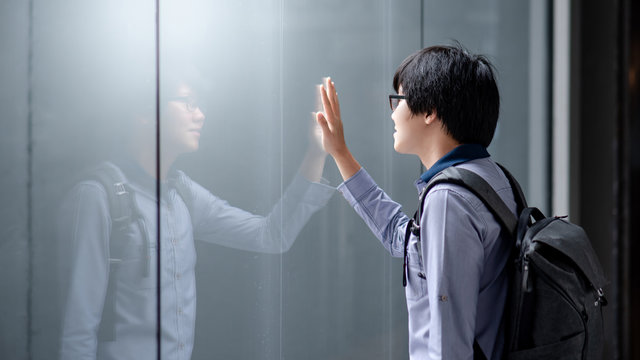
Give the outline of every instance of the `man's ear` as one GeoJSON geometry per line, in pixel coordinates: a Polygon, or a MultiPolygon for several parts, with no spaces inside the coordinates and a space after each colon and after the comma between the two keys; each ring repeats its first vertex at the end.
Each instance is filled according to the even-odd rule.
{"type": "Polygon", "coordinates": [[[430,125],[437,121],[439,119],[435,110],[433,110],[429,113],[430,112],[425,112],[424,115],[424,120],[426,125],[430,125]]]}

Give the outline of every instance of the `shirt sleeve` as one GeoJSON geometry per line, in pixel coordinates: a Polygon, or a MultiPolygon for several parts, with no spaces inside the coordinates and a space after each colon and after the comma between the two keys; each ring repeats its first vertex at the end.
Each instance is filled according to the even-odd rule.
{"type": "Polygon", "coordinates": [[[360,216],[389,253],[395,257],[402,257],[404,254],[404,235],[409,219],[401,210],[401,205],[393,201],[374,181],[363,167],[358,172],[338,187],[338,189],[349,203],[360,216]]]}
{"type": "Polygon", "coordinates": [[[473,359],[473,346],[475,331],[477,301],[484,260],[483,240],[483,221],[469,201],[462,196],[456,189],[435,187],[427,196],[421,220],[421,229],[422,253],[427,281],[427,291],[431,314],[430,320],[429,352],[433,359],[473,359]]]}
{"type": "Polygon", "coordinates": [[[97,334],[102,315],[103,306],[107,288],[109,272],[109,239],[111,226],[106,193],[98,183],[85,182],[76,186],[62,204],[58,224],[59,257],[62,269],[65,262],[69,264],[65,271],[61,269],[62,275],[61,284],[67,284],[66,299],[63,303],[63,312],[60,359],[95,359],[97,352],[97,334]]]}
{"type": "Polygon", "coordinates": [[[296,175],[280,199],[266,216],[257,215],[232,206],[227,202],[213,195],[207,190],[194,182],[190,181],[193,198],[193,210],[192,215],[195,239],[218,244],[238,249],[268,253],[282,253],[287,251],[293,244],[299,233],[313,214],[327,203],[335,191],[335,188],[320,183],[310,182],[300,175],[296,175]]]}

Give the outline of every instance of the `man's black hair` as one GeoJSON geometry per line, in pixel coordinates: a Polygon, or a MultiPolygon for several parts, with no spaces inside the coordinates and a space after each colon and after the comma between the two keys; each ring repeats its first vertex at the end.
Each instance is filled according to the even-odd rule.
{"type": "Polygon", "coordinates": [[[472,55],[459,46],[435,46],[426,48],[416,52],[405,59],[395,72],[393,86],[397,93],[401,87],[409,108],[413,114],[431,113],[435,112],[450,135],[456,140],[461,143],[489,146],[494,134],[499,113],[499,95],[492,64],[483,55],[472,55]]]}

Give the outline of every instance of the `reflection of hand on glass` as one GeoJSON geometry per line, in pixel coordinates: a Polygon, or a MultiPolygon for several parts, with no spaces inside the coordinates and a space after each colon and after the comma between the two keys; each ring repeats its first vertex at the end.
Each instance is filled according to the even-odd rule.
{"type": "Polygon", "coordinates": [[[308,147],[303,161],[300,167],[300,172],[308,181],[316,182],[320,180],[322,175],[325,162],[327,155],[322,145],[322,130],[315,120],[315,113],[312,113],[312,116],[309,122],[308,135],[308,147]]]}
{"type": "Polygon", "coordinates": [[[77,185],[63,204],[60,235],[68,243],[71,268],[62,337],[61,358],[66,359],[93,358],[118,359],[132,358],[137,359],[156,358],[156,350],[157,246],[158,237],[156,184],[160,185],[160,246],[161,250],[160,281],[162,312],[162,358],[189,358],[193,347],[195,320],[195,239],[245,250],[269,253],[281,253],[287,251],[310,216],[327,202],[335,189],[313,182],[320,179],[327,154],[318,145],[317,129],[310,128],[310,143],[300,171],[267,216],[259,216],[232,206],[214,195],[172,166],[180,155],[199,149],[202,128],[205,123],[205,114],[198,104],[195,91],[185,82],[179,82],[167,92],[161,108],[160,179],[156,180],[156,128],[151,116],[139,115],[132,120],[128,159],[120,159],[99,167],[98,172],[116,173],[111,184],[91,176],[77,185]],[[114,203],[122,206],[131,213],[123,222],[114,218],[114,203]]]}

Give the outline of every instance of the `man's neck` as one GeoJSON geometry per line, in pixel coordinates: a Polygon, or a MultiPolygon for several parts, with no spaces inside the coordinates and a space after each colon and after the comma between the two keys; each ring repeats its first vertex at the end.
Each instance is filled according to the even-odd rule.
{"type": "Polygon", "coordinates": [[[435,163],[445,155],[461,144],[450,136],[442,134],[436,141],[428,141],[425,146],[424,151],[419,154],[418,155],[422,163],[425,167],[427,169],[431,168],[435,163]]]}
{"type": "MultiPolygon", "coordinates": [[[[157,169],[158,161],[154,147],[142,147],[133,152],[133,158],[139,163],[143,170],[154,178],[158,177],[157,169]]],[[[162,154],[160,161],[160,180],[166,180],[169,170],[178,156],[170,156],[167,154],[162,154]]]]}

